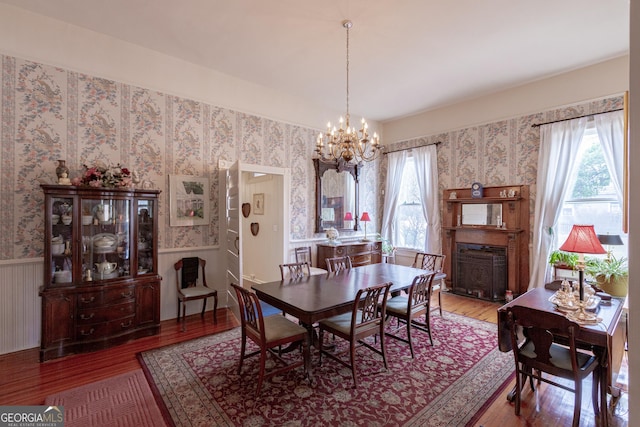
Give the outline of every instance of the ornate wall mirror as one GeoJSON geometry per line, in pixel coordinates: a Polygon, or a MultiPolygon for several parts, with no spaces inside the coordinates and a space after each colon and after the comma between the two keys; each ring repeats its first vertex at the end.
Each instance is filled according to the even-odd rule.
{"type": "Polygon", "coordinates": [[[358,164],[347,163],[342,160],[335,162],[324,162],[317,159],[313,159],[316,176],[316,223],[315,232],[319,233],[331,227],[341,230],[359,230],[359,175],[362,165],[358,164]],[[350,216],[352,220],[346,219],[350,216]]]}

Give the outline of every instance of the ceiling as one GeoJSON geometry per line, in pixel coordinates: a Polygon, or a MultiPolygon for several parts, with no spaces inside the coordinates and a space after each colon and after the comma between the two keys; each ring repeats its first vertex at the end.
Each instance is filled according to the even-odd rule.
{"type": "Polygon", "coordinates": [[[101,33],[249,81],[303,98],[336,111],[344,111],[346,107],[346,32],[341,23],[345,18],[354,22],[350,33],[350,108],[352,115],[382,122],[474,98],[628,54],[629,46],[629,0],[548,0],[526,1],[502,0],[367,0],[0,0],[6,3],[101,33]]]}

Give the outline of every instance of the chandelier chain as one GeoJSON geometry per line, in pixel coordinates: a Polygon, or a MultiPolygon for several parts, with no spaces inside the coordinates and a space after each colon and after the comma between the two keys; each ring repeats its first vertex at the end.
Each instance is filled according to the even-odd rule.
{"type": "Polygon", "coordinates": [[[345,21],[344,25],[346,29],[347,34],[346,41],[346,124],[349,128],[350,118],[350,107],[349,103],[350,97],[349,74],[350,62],[349,50],[350,44],[350,29],[351,25],[352,25],[350,21],[345,21]]]}
{"type": "Polygon", "coordinates": [[[326,134],[319,133],[316,144],[315,155],[321,161],[330,163],[339,162],[349,162],[354,161],[358,163],[362,161],[373,161],[379,156],[381,149],[377,133],[375,133],[371,139],[368,132],[368,125],[365,119],[362,119],[361,128],[351,127],[350,120],[350,29],[352,26],[352,22],[346,19],[341,23],[346,30],[346,121],[343,122],[342,116],[339,121],[339,128],[333,127],[328,122],[326,134]],[[326,137],[327,144],[323,143],[326,137]]]}

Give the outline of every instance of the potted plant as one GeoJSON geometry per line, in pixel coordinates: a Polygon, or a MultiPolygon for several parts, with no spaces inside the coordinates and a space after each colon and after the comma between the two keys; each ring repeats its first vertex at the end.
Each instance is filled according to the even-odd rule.
{"type": "Polygon", "coordinates": [[[575,270],[579,258],[577,253],[572,253],[559,250],[555,250],[551,252],[548,263],[558,268],[568,269],[575,270]]]}
{"type": "Polygon", "coordinates": [[[613,296],[624,297],[627,295],[628,287],[628,271],[627,258],[623,257],[617,258],[612,255],[605,259],[591,259],[586,266],[586,273],[595,278],[598,287],[613,296]]]}

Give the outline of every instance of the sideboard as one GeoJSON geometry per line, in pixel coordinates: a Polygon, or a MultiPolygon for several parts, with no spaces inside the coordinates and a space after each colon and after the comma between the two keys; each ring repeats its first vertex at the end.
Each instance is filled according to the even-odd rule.
{"type": "Polygon", "coordinates": [[[317,266],[324,269],[326,265],[326,258],[349,256],[354,267],[363,265],[379,263],[382,261],[382,243],[379,241],[372,241],[370,242],[357,242],[336,244],[322,243],[317,244],[317,266]]]}

